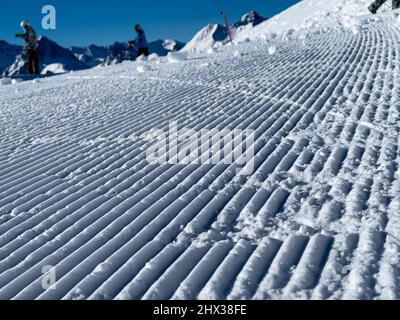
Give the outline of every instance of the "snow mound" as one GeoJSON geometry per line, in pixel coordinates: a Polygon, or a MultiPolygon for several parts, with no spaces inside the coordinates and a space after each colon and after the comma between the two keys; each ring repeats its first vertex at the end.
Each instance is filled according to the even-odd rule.
{"type": "Polygon", "coordinates": [[[68,71],[63,64],[59,63],[56,63],[48,65],[42,70],[41,74],[43,75],[60,74],[68,72],[68,71]]]}
{"type": "Polygon", "coordinates": [[[138,65],[137,67],[137,71],[140,73],[144,73],[151,70],[151,68],[149,66],[145,65],[138,65]]]}
{"type": "Polygon", "coordinates": [[[19,78],[14,78],[16,79],[12,79],[12,84],[15,85],[19,83],[23,82],[23,79],[19,78]]]}
{"type": "Polygon", "coordinates": [[[149,61],[155,62],[158,61],[159,57],[160,56],[156,53],[154,53],[150,54],[147,58],[148,58],[148,62],[149,61]]]}
{"type": "Polygon", "coordinates": [[[187,52],[183,52],[182,51],[178,52],[172,52],[168,53],[167,58],[170,63],[175,63],[187,60],[188,56],[187,52]]]}
{"type": "Polygon", "coordinates": [[[2,86],[11,84],[12,83],[12,79],[7,77],[3,78],[1,78],[0,81],[0,83],[2,86]]]}
{"type": "Polygon", "coordinates": [[[277,50],[276,46],[270,46],[268,49],[268,53],[271,55],[274,55],[275,54],[277,50]]]}
{"type": "Polygon", "coordinates": [[[214,48],[210,48],[207,50],[207,54],[210,55],[214,55],[212,54],[216,53],[216,50],[214,48]]]}
{"type": "Polygon", "coordinates": [[[137,60],[135,61],[141,62],[145,62],[149,59],[143,54],[135,59],[137,60]]]}

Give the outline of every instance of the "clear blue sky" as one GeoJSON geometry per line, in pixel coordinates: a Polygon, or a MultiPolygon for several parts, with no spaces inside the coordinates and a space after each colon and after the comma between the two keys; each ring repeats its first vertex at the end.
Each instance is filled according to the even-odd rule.
{"type": "Polygon", "coordinates": [[[116,41],[125,41],[134,38],[133,24],[139,23],[143,26],[150,40],[171,38],[187,42],[201,28],[208,23],[222,23],[220,11],[225,10],[231,23],[239,20],[240,16],[249,11],[255,10],[265,17],[271,17],[301,0],[142,0],[109,0],[105,1],[83,0],[1,0],[0,23],[0,39],[13,43],[21,43],[13,37],[16,32],[21,32],[19,25],[21,20],[29,20],[36,29],[38,34],[47,36],[64,46],[82,46],[94,43],[101,45],[110,44],[116,41]],[[47,4],[54,5],[57,10],[57,30],[45,30],[41,29],[42,7],[47,4]]]}

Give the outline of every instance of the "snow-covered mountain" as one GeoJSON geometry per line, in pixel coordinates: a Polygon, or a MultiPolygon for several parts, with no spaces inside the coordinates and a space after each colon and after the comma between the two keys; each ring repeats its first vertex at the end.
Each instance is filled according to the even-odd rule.
{"type": "MultiPolygon", "coordinates": [[[[64,71],[80,70],[101,65],[111,65],[120,63],[124,61],[131,61],[136,59],[136,51],[128,46],[126,43],[116,42],[112,45],[106,46],[91,45],[87,47],[77,47],[65,48],[59,45],[55,42],[45,37],[39,37],[39,45],[40,65],[44,73],[60,73],[64,71]]],[[[26,60],[22,52],[22,46],[12,45],[0,40],[0,75],[11,76],[17,76],[26,73],[26,60]]],[[[149,49],[151,53],[155,53],[160,56],[165,56],[170,52],[177,51],[183,48],[185,44],[175,40],[158,40],[149,43],[149,49]]]]}
{"type": "MultiPolygon", "coordinates": [[[[71,50],[80,61],[92,67],[99,65],[111,65],[120,63],[123,61],[131,61],[136,59],[136,51],[124,43],[117,42],[109,46],[102,46],[92,45],[83,48],[79,47],[72,47],[71,50]]],[[[184,44],[175,40],[158,40],[149,43],[149,47],[150,53],[155,53],[160,56],[165,56],[172,51],[177,51],[183,48],[184,44]]]]}
{"type": "MultiPolygon", "coordinates": [[[[228,32],[226,26],[219,24],[209,24],[198,32],[192,39],[183,49],[183,51],[202,51],[207,50],[211,48],[216,45],[220,45],[228,40],[228,32]]],[[[230,27],[233,35],[235,37],[239,34],[246,33],[249,29],[253,28],[258,25],[265,21],[266,19],[253,10],[241,17],[240,21],[236,22],[230,27]]]]}
{"type": "Polygon", "coordinates": [[[161,39],[149,43],[149,49],[150,53],[155,53],[159,56],[166,56],[169,52],[173,52],[181,50],[185,45],[185,43],[177,41],[178,40],[170,40],[172,39],[162,40],[161,39]]]}
{"type": "MultiPolygon", "coordinates": [[[[344,29],[349,30],[355,33],[359,32],[363,22],[361,18],[364,16],[371,16],[368,7],[373,0],[303,0],[281,13],[268,20],[263,22],[244,33],[238,34],[237,40],[240,41],[246,38],[250,39],[269,38],[272,36],[304,30],[305,34],[312,32],[327,32],[328,29],[344,29]]],[[[378,11],[384,13],[389,11],[391,6],[390,0],[378,11]]]]}
{"type": "Polygon", "coordinates": [[[240,21],[233,24],[232,26],[234,29],[238,29],[245,26],[250,26],[254,27],[254,26],[258,25],[266,20],[268,20],[267,19],[263,17],[256,12],[254,11],[250,11],[241,17],[240,21]]]}
{"type": "Polygon", "coordinates": [[[71,47],[71,50],[78,59],[79,60],[87,65],[94,66],[96,66],[105,62],[107,58],[110,54],[110,50],[107,47],[103,46],[98,46],[93,44],[87,47],[71,47]]]}
{"type": "Polygon", "coordinates": [[[103,46],[91,45],[85,48],[73,47],[72,46],[71,50],[80,61],[92,67],[99,65],[111,65],[120,63],[123,61],[128,61],[135,60],[136,56],[136,53],[134,49],[130,47],[125,43],[115,42],[114,44],[107,46],[103,46]]]}
{"type": "Polygon", "coordinates": [[[2,74],[4,70],[12,64],[15,60],[16,56],[20,54],[22,51],[22,47],[17,45],[13,45],[1,40],[0,41],[0,75],[2,74]]]}
{"type": "Polygon", "coordinates": [[[214,46],[218,42],[223,42],[227,38],[228,34],[225,26],[218,24],[209,24],[199,31],[185,46],[182,50],[185,51],[203,51],[208,49],[214,46]]]}
{"type": "MultiPolygon", "coordinates": [[[[78,60],[72,52],[68,49],[62,47],[55,42],[43,36],[38,38],[39,48],[39,61],[41,69],[45,69],[47,65],[57,64],[61,66],[65,71],[76,70],[82,70],[88,68],[88,65],[78,60]]],[[[15,76],[19,75],[26,74],[26,59],[24,53],[20,53],[15,59],[14,63],[5,69],[4,75],[9,76],[15,76]]]]}

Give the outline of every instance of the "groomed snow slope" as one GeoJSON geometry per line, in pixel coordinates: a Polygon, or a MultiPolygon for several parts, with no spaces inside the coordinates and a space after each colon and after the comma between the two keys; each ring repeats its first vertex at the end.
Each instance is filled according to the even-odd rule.
{"type": "MultiPolygon", "coordinates": [[[[285,11],[251,29],[238,35],[238,39],[248,38],[271,37],[271,35],[289,32],[295,30],[312,31],[324,30],[324,28],[345,28],[356,32],[358,25],[364,21],[359,18],[370,14],[368,7],[372,2],[372,0],[303,0],[285,11]]],[[[380,12],[386,12],[390,11],[391,1],[387,1],[380,10],[380,12]]]]}
{"type": "Polygon", "coordinates": [[[358,18],[358,32],[337,26],[325,31],[293,33],[289,36],[225,47],[214,53],[190,55],[188,60],[171,64],[164,57],[157,62],[139,62],[146,65],[140,73],[135,62],[0,87],[0,299],[274,299],[279,298],[318,299],[367,299],[400,298],[400,182],[399,178],[400,84],[400,24],[388,13],[375,18],[368,16],[358,18]],[[147,143],[139,137],[153,128],[167,128],[170,121],[178,121],[179,127],[202,128],[251,128],[256,130],[255,171],[250,177],[236,175],[236,168],[222,163],[214,166],[149,165],[146,159],[147,143]],[[42,272],[45,266],[55,266],[56,286],[44,290],[42,272]]]}

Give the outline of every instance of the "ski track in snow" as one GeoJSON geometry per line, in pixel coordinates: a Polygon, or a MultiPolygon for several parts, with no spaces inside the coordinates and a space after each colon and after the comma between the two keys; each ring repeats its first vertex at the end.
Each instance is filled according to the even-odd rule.
{"type": "Polygon", "coordinates": [[[246,43],[221,49],[211,56],[199,54],[177,64],[151,63],[139,74],[134,62],[29,82],[0,87],[0,298],[5,299],[291,299],[400,299],[400,194],[398,137],[400,128],[399,28],[395,23],[373,20],[356,34],[346,29],[314,34],[305,40],[294,39],[278,44],[275,54],[268,55],[268,42],[246,43]],[[254,173],[250,177],[237,176],[234,166],[220,164],[215,166],[149,165],[145,157],[147,143],[138,137],[154,128],[168,129],[169,120],[197,130],[204,128],[250,128],[256,130],[254,173]],[[42,267],[55,266],[56,286],[45,290],[42,286],[42,267]],[[233,54],[239,48],[242,55],[233,54]]]}

